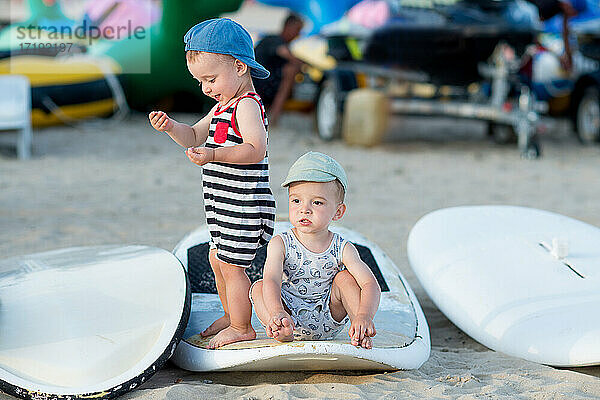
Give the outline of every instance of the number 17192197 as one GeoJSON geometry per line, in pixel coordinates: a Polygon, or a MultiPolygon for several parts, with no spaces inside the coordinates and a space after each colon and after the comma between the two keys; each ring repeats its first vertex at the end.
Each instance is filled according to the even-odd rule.
{"type": "Polygon", "coordinates": [[[19,46],[21,50],[49,49],[54,49],[60,52],[70,52],[73,43],[67,43],[63,42],[59,43],[49,43],[51,42],[43,43],[45,42],[37,43],[32,43],[27,42],[23,43],[20,43],[19,46]]]}

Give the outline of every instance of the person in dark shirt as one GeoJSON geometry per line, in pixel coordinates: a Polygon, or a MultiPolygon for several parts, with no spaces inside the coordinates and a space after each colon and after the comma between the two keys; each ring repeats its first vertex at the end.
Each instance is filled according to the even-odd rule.
{"type": "Polygon", "coordinates": [[[269,121],[271,125],[276,124],[285,102],[290,96],[294,83],[295,76],[300,70],[302,62],[292,54],[288,44],[298,37],[304,25],[303,20],[296,14],[291,14],[285,19],[282,30],[279,34],[266,36],[259,42],[255,48],[255,54],[256,60],[266,68],[271,73],[268,79],[261,80],[261,82],[256,81],[256,90],[269,110],[269,121]]]}

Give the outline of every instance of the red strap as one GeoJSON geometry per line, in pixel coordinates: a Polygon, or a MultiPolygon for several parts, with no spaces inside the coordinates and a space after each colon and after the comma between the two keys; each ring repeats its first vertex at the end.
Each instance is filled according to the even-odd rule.
{"type": "Polygon", "coordinates": [[[236,100],[234,104],[234,108],[231,119],[231,125],[235,133],[240,137],[242,137],[242,136],[237,127],[236,122],[235,113],[236,115],[237,106],[240,100],[244,98],[250,98],[256,101],[258,104],[261,111],[261,115],[263,123],[264,125],[264,119],[265,117],[263,108],[260,102],[257,98],[253,96],[255,93],[250,92],[236,100]]]}

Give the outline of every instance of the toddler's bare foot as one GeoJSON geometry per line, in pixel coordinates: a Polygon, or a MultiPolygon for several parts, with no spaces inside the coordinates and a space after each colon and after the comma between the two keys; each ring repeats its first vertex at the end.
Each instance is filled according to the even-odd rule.
{"type": "Polygon", "coordinates": [[[202,337],[205,337],[217,334],[218,333],[229,326],[230,324],[229,316],[225,315],[220,318],[214,321],[209,327],[204,330],[201,334],[202,337]]]}
{"type": "Polygon", "coordinates": [[[362,340],[357,337],[352,337],[351,340],[351,344],[354,346],[358,347],[362,347],[368,349],[372,348],[372,338],[368,336],[364,336],[362,340]]]}
{"type": "Polygon", "coordinates": [[[286,342],[293,341],[293,326],[289,318],[285,317],[281,319],[282,326],[277,330],[273,332],[273,338],[281,342],[286,342]]]}
{"type": "Polygon", "coordinates": [[[372,338],[368,336],[365,336],[361,342],[360,346],[366,349],[371,349],[372,347],[372,338]]]}
{"type": "Polygon", "coordinates": [[[208,348],[211,349],[215,349],[224,346],[224,345],[241,341],[252,340],[256,338],[256,334],[253,328],[250,326],[244,331],[238,329],[230,326],[220,331],[215,337],[214,337],[209,341],[208,348]]]}

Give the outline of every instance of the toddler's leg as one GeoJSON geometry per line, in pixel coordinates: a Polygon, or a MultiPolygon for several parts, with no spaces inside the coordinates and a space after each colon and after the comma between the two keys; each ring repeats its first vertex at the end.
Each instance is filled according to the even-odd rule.
{"type": "Polygon", "coordinates": [[[216,348],[239,341],[252,340],[256,338],[256,334],[251,325],[251,306],[249,296],[250,281],[243,268],[236,266],[217,260],[220,265],[220,271],[222,275],[226,290],[226,299],[228,307],[230,325],[221,331],[209,341],[208,348],[216,348]]]}
{"type": "MultiPolygon", "coordinates": [[[[269,312],[266,307],[263,297],[262,292],[263,283],[262,279],[254,283],[252,287],[251,294],[252,300],[254,304],[254,309],[257,316],[260,321],[265,328],[267,328],[270,316],[269,312]]],[[[268,331],[267,331],[267,335],[270,336],[268,331]]]]}
{"type": "MultiPolygon", "coordinates": [[[[293,329],[291,321],[286,317],[280,320],[278,325],[273,326],[271,319],[271,316],[265,304],[262,292],[263,284],[262,280],[255,283],[252,287],[252,292],[251,294],[254,305],[255,312],[261,322],[265,328],[267,336],[272,337],[279,341],[286,342],[293,341],[293,329]]],[[[289,310],[286,309],[289,315],[289,310]]]]}
{"type": "MultiPolygon", "coordinates": [[[[330,304],[330,309],[332,317],[340,323],[347,314],[352,322],[356,316],[359,309],[360,302],[361,290],[355,279],[346,269],[336,274],[333,283],[330,304]]],[[[365,334],[361,339],[360,332],[355,332],[351,339],[351,345],[372,348],[372,338],[365,334]]]]}
{"type": "Polygon", "coordinates": [[[217,333],[226,328],[230,325],[229,311],[228,308],[225,283],[220,268],[220,263],[216,256],[216,249],[211,249],[209,253],[209,261],[215,276],[215,282],[218,294],[224,310],[224,316],[216,320],[207,328],[201,333],[201,336],[205,337],[217,334],[217,333]]]}

